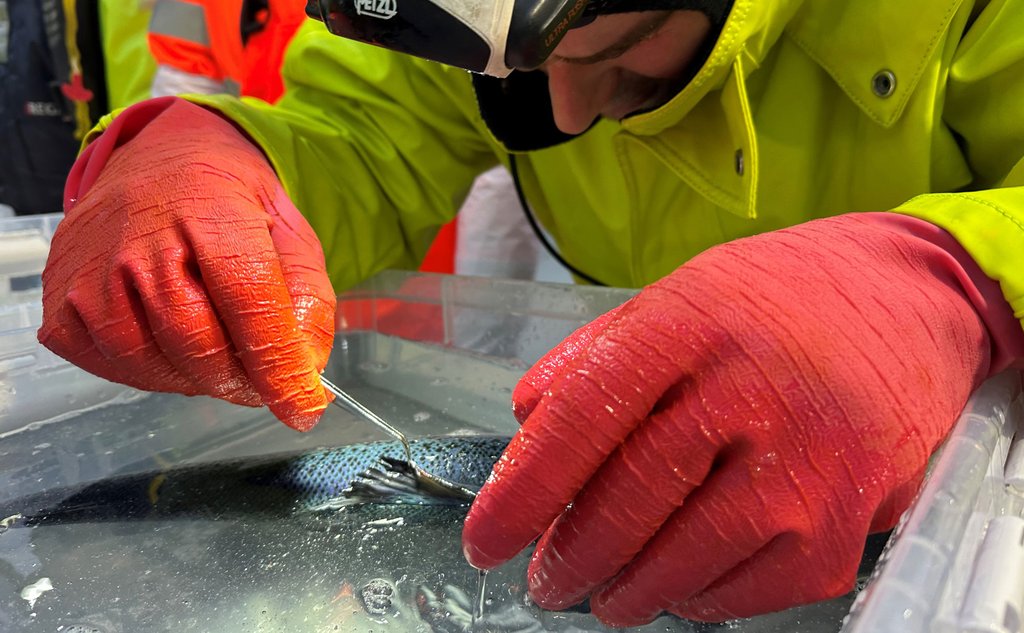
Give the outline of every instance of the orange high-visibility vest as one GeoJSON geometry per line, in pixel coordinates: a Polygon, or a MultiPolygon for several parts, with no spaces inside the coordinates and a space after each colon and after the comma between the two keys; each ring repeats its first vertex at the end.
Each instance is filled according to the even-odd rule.
{"type": "Polygon", "coordinates": [[[244,39],[244,67],[241,83],[241,94],[257,97],[270,102],[276,101],[283,92],[284,88],[280,70],[288,44],[301,24],[307,19],[305,12],[305,3],[292,0],[268,0],[265,6],[247,18],[254,31],[244,39]]]}
{"type": "Polygon", "coordinates": [[[224,83],[229,92],[275,101],[283,91],[280,70],[285,50],[296,30],[306,18],[303,3],[284,0],[159,0],[154,9],[149,35],[150,48],[158,64],[172,67],[181,71],[224,83]]]}

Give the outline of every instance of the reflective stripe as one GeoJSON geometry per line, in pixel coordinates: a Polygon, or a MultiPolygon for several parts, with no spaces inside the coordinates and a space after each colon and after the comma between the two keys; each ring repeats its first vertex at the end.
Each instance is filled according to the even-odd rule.
{"type": "Polygon", "coordinates": [[[0,0],[0,63],[4,64],[8,63],[8,51],[10,31],[10,22],[7,4],[7,0],[0,0]]]}
{"type": "Polygon", "coordinates": [[[218,81],[204,75],[181,70],[170,65],[159,65],[153,77],[150,93],[152,97],[171,96],[182,94],[214,94],[226,92],[223,81],[218,81]]]}
{"type": "Polygon", "coordinates": [[[192,42],[205,47],[210,47],[210,38],[208,33],[204,6],[178,0],[159,0],[154,8],[149,28],[150,34],[164,35],[192,42]]]}

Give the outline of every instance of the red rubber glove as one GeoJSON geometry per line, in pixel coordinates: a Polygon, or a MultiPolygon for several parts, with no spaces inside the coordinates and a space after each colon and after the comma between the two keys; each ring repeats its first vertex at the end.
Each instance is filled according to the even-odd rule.
{"type": "Polygon", "coordinates": [[[259,149],[223,117],[176,97],[146,101],[127,110],[76,160],[65,187],[65,217],[55,233],[43,279],[43,321],[38,340],[60,356],[101,377],[146,390],[210,395],[249,406],[267,405],[275,415],[291,427],[305,431],[314,425],[329,402],[317,376],[327,362],[333,340],[335,300],[318,239],[286,195],[275,173],[259,149]]]}
{"type": "Polygon", "coordinates": [[[629,626],[648,622],[665,610],[693,620],[717,621],[753,615],[840,595],[852,588],[867,533],[891,527],[917,491],[930,455],[950,429],[973,389],[988,375],[1024,354],[1024,334],[998,290],[948,234],[926,222],[893,214],[856,214],[818,221],[722,245],[698,256],[620,307],[572,335],[524,376],[513,396],[515,413],[524,423],[471,508],[463,532],[464,551],[471,564],[488,569],[510,558],[544,531],[529,567],[529,595],[542,606],[559,610],[589,597],[592,611],[608,624],[629,626]]]}

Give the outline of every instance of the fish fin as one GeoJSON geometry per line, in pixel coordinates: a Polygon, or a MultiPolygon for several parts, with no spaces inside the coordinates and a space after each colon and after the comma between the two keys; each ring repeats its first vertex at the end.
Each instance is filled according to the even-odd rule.
{"type": "Polygon", "coordinates": [[[350,502],[375,503],[426,503],[430,497],[424,494],[419,486],[414,468],[407,461],[382,456],[376,468],[371,468],[357,475],[343,492],[344,497],[350,502]]]}
{"type": "Polygon", "coordinates": [[[335,509],[349,505],[365,503],[421,504],[438,504],[459,503],[455,500],[439,497],[424,490],[419,481],[414,467],[406,461],[383,455],[379,460],[377,466],[369,468],[353,478],[349,486],[343,490],[341,497],[323,504],[319,509],[335,509]]]}
{"type": "Polygon", "coordinates": [[[336,510],[355,505],[372,503],[395,504],[423,504],[435,502],[431,496],[421,491],[417,484],[415,472],[407,462],[382,457],[377,467],[371,467],[355,476],[346,488],[342,490],[341,495],[316,506],[312,511],[336,510]]]}
{"type": "Polygon", "coordinates": [[[371,467],[354,477],[347,488],[342,491],[341,496],[316,506],[312,510],[335,510],[354,505],[370,503],[386,504],[445,505],[460,505],[467,502],[458,498],[440,496],[423,487],[414,468],[408,461],[387,456],[381,456],[376,467],[371,467]]]}

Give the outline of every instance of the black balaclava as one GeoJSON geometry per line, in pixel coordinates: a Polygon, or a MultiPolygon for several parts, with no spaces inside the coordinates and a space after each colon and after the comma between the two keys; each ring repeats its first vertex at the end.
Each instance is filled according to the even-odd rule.
{"type": "MultiPolygon", "coordinates": [[[[482,117],[492,133],[510,151],[538,150],[565,142],[577,136],[561,132],[555,124],[547,84],[547,76],[541,71],[513,71],[509,76],[502,78],[473,74],[473,83],[482,117]]],[[[711,23],[711,32],[690,67],[697,70],[705,62],[719,35],[734,0],[591,0],[574,26],[578,27],[589,23],[599,15],[654,10],[697,10],[707,15],[711,23]]]]}

